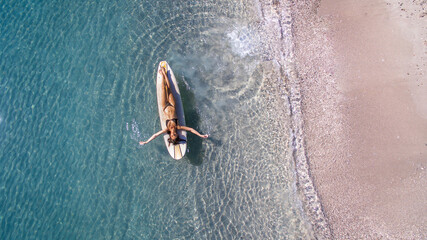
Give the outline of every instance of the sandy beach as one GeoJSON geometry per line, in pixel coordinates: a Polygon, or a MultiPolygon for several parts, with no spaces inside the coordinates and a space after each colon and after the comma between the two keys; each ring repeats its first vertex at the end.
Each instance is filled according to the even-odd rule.
{"type": "Polygon", "coordinates": [[[323,210],[328,220],[334,239],[427,239],[427,227],[427,119],[427,1],[416,0],[388,1],[379,0],[343,1],[322,0],[318,1],[299,1],[293,6],[295,23],[293,27],[295,42],[296,65],[302,86],[305,143],[312,177],[322,203],[323,210]]]}

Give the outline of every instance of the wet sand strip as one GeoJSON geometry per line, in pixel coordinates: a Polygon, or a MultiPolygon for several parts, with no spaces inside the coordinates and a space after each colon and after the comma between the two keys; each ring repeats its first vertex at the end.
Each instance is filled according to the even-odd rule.
{"type": "Polygon", "coordinates": [[[303,127],[304,129],[304,121],[301,106],[301,83],[296,68],[294,57],[293,21],[291,1],[259,1],[258,9],[260,18],[264,41],[269,46],[268,51],[268,57],[267,61],[273,62],[275,66],[280,69],[281,75],[279,81],[285,83],[286,88],[282,90],[286,92],[288,104],[282,107],[290,107],[289,112],[291,116],[291,121],[290,132],[291,137],[289,146],[294,161],[295,167],[297,189],[307,218],[315,233],[315,239],[331,239],[331,233],[327,219],[324,214],[320,200],[310,174],[310,169],[305,149],[303,127]]]}

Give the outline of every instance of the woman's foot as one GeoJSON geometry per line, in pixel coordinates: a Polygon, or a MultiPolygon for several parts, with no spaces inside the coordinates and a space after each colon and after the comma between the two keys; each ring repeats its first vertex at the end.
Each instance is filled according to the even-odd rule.
{"type": "Polygon", "coordinates": [[[160,66],[159,73],[163,73],[163,71],[166,75],[167,71],[167,64],[163,62],[160,64],[160,66]]]}

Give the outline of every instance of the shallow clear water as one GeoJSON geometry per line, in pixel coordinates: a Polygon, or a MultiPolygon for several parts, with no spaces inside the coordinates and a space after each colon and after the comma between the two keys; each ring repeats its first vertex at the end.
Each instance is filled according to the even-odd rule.
{"type": "Polygon", "coordinates": [[[313,239],[313,232],[305,216],[297,191],[290,139],[290,110],[284,83],[280,79],[280,68],[266,56],[262,35],[257,25],[258,13],[252,1],[221,1],[92,1],[1,1],[0,18],[0,232],[0,239],[277,239],[313,239]],[[207,141],[190,135],[187,156],[179,162],[170,158],[160,138],[141,148],[137,142],[146,139],[160,129],[155,96],[155,69],[160,60],[167,60],[175,72],[183,97],[187,124],[211,136],[207,141]]]}

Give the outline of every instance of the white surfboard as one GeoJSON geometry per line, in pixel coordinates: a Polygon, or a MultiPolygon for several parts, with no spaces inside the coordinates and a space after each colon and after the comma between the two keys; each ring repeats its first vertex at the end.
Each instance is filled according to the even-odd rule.
{"type": "MultiPolygon", "coordinates": [[[[159,114],[161,126],[162,130],[166,128],[166,121],[167,119],[165,115],[162,107],[160,98],[163,85],[163,79],[162,74],[158,72],[162,66],[166,66],[167,71],[167,75],[170,83],[172,93],[175,99],[176,103],[175,107],[178,120],[178,125],[185,126],[185,120],[183,106],[180,93],[177,82],[172,70],[166,61],[159,62],[159,65],[157,71],[157,85],[156,83],[157,90],[157,98],[159,114]]],[[[187,141],[187,132],[183,130],[178,130],[179,139],[183,139],[177,145],[168,142],[169,136],[166,132],[163,137],[169,153],[174,159],[178,160],[182,158],[185,154],[187,146],[186,139],[187,141]]]]}

